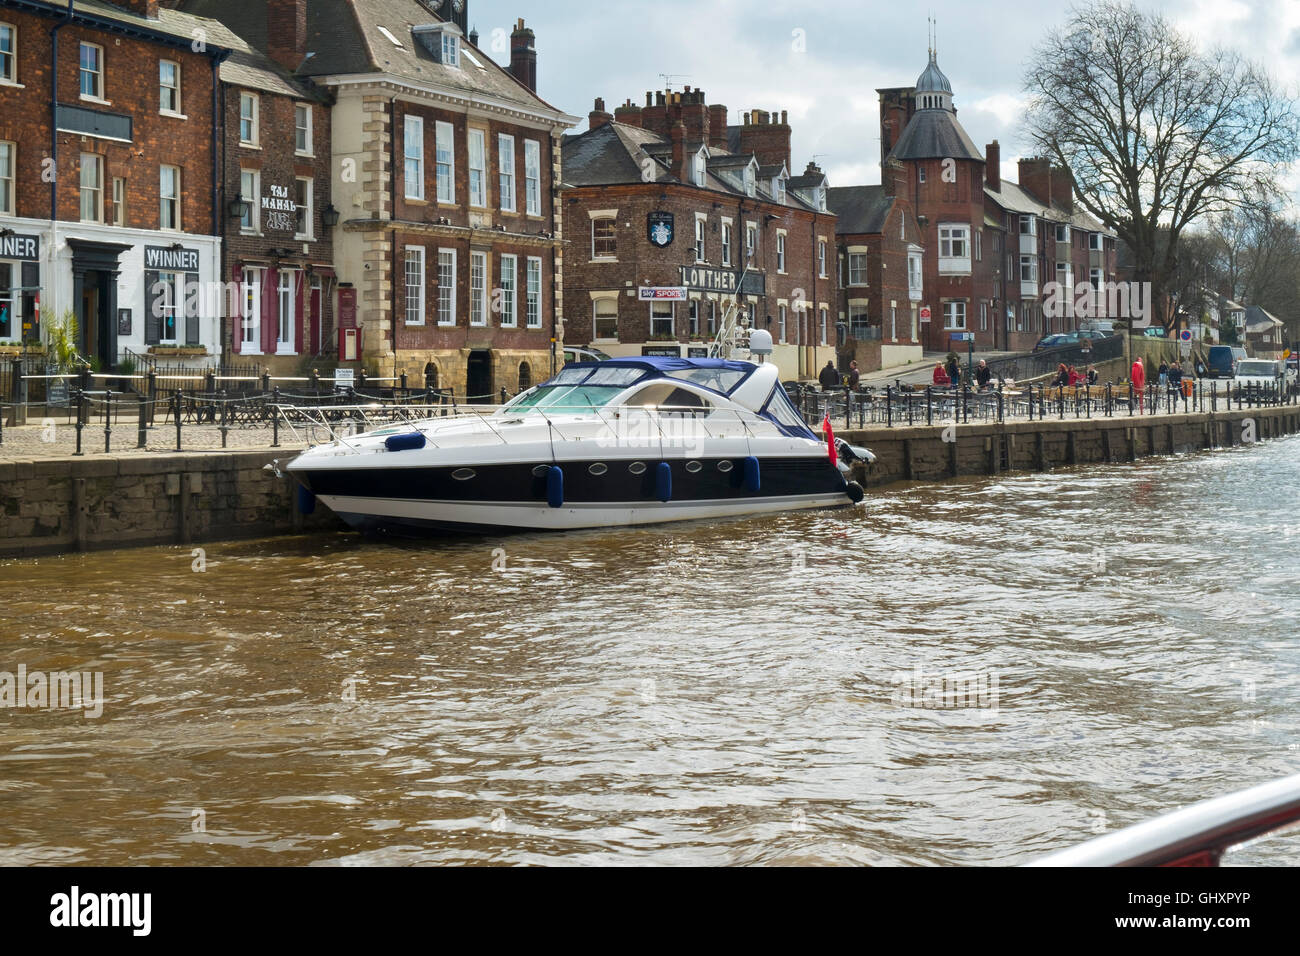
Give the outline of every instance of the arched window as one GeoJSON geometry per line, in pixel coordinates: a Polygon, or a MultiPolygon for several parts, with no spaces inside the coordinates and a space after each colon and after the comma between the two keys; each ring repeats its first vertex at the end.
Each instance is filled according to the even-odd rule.
{"type": "Polygon", "coordinates": [[[438,389],[438,370],[436,365],[431,361],[426,364],[424,371],[425,381],[425,387],[428,389],[438,389]]]}
{"type": "Polygon", "coordinates": [[[531,369],[528,362],[521,362],[518,373],[518,391],[522,393],[532,387],[533,382],[531,369]]]}

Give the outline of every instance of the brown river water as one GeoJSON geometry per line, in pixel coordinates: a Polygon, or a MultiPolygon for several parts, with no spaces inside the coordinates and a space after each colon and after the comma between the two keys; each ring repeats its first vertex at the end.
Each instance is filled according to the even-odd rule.
{"type": "MultiPolygon", "coordinates": [[[[859,508],[645,529],[403,543],[337,535],[165,548],[0,563],[0,672],[102,672],[103,713],[34,706],[0,708],[0,864],[1014,864],[1188,803],[1300,770],[1300,508],[1300,437],[1231,450],[1140,463],[874,490],[859,508]]],[[[1300,860],[1300,843],[1292,836],[1262,842],[1228,858],[1242,865],[1300,860]]]]}

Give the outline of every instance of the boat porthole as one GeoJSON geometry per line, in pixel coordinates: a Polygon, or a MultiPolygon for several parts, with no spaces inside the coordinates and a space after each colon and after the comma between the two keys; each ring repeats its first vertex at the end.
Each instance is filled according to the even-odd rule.
{"type": "Polygon", "coordinates": [[[729,460],[722,460],[717,463],[717,469],[721,472],[725,473],[731,471],[733,467],[733,463],[729,460]]]}
{"type": "Polygon", "coordinates": [[[634,475],[639,475],[644,474],[647,468],[646,463],[637,461],[639,462],[634,462],[629,465],[629,472],[634,475]]]}
{"type": "Polygon", "coordinates": [[[476,476],[476,472],[470,468],[461,468],[452,472],[453,479],[460,481],[465,481],[473,478],[476,476]]]}
{"type": "Polygon", "coordinates": [[[691,461],[686,464],[685,468],[688,473],[697,473],[702,470],[702,464],[697,461],[691,461]]]}
{"type": "Polygon", "coordinates": [[[588,469],[589,473],[594,476],[600,476],[605,474],[608,469],[606,464],[597,462],[590,465],[588,469]]]}
{"type": "Polygon", "coordinates": [[[543,464],[534,467],[532,471],[533,477],[543,478],[547,477],[551,466],[543,464]]]}

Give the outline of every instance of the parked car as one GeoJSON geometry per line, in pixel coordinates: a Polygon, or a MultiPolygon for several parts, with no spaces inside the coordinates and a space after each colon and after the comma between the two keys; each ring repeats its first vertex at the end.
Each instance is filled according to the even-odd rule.
{"type": "Polygon", "coordinates": [[[1107,337],[1110,333],[1092,329],[1082,329],[1069,332],[1051,334],[1039,340],[1033,351],[1037,352],[1047,349],[1079,345],[1085,341],[1094,342],[1107,337]]]}
{"type": "Polygon", "coordinates": [[[1147,337],[1158,338],[1167,338],[1167,333],[1163,327],[1157,326],[1149,326],[1143,330],[1143,335],[1147,337]]]}
{"type": "Polygon", "coordinates": [[[602,361],[609,360],[611,356],[596,348],[590,346],[586,347],[564,347],[564,365],[567,366],[574,363],[602,361]]]}
{"type": "Polygon", "coordinates": [[[1207,356],[1207,365],[1206,378],[1232,378],[1236,373],[1236,369],[1239,362],[1248,358],[1245,349],[1236,346],[1216,345],[1210,347],[1207,356]]]}
{"type": "Polygon", "coordinates": [[[1233,394],[1242,393],[1252,389],[1262,393],[1274,388],[1286,387],[1288,376],[1284,361],[1278,360],[1255,359],[1244,359],[1236,364],[1233,394]]]}

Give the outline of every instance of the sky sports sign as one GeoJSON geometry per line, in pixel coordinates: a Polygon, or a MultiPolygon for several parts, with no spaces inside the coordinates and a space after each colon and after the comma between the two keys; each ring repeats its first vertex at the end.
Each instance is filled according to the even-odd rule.
{"type": "Polygon", "coordinates": [[[638,294],[639,301],[687,301],[687,289],[683,287],[639,287],[638,294]]]}

